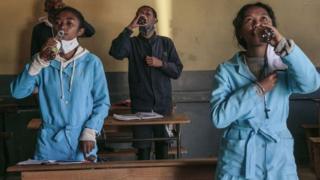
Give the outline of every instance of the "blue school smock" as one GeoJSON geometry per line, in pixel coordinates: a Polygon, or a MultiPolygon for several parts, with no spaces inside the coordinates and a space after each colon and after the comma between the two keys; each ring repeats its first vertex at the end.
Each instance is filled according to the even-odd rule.
{"type": "MultiPolygon", "coordinates": [[[[30,95],[37,86],[38,90],[39,101],[42,119],[42,126],[38,133],[36,149],[34,159],[41,160],[84,160],[83,152],[79,148],[79,138],[84,128],[94,129],[97,134],[101,131],[105,118],[108,114],[108,111],[110,106],[109,95],[106,78],[102,63],[98,57],[87,51],[77,58],[60,71],[60,61],[56,60],[50,61],[50,65],[42,69],[39,74],[33,76],[28,73],[29,65],[26,65],[24,70],[11,84],[11,92],[13,97],[18,98],[23,98],[30,95]]],[[[90,155],[96,155],[97,149],[96,144],[90,155]]]]}
{"type": "Polygon", "coordinates": [[[293,148],[294,144],[292,136],[287,127],[287,120],[289,112],[289,96],[293,93],[309,93],[318,89],[320,85],[319,73],[309,59],[296,44],[289,54],[280,59],[289,67],[285,72],[278,72],[278,80],[272,91],[265,94],[265,100],[266,106],[269,110],[267,119],[265,111],[264,96],[257,93],[256,80],[245,63],[243,55],[239,52],[230,60],[220,65],[219,66],[214,77],[214,86],[211,99],[211,116],[213,124],[218,128],[226,128],[223,135],[219,151],[219,158],[216,173],[216,179],[223,180],[229,179],[236,180],[244,179],[263,180],[284,180],[298,179],[293,152],[293,148]]]}

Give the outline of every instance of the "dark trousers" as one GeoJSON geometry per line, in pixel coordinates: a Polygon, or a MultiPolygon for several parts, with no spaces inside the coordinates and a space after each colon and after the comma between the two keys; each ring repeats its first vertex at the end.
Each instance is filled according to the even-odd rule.
{"type": "MultiPolygon", "coordinates": [[[[166,130],[165,125],[150,125],[148,126],[134,126],[133,129],[133,135],[135,139],[158,138],[161,138],[168,137],[168,134],[166,130]]],[[[133,146],[138,149],[137,156],[138,160],[149,160],[150,158],[150,154],[152,145],[152,141],[138,141],[133,143],[133,146]]],[[[156,159],[167,159],[168,157],[169,141],[155,141],[155,155],[156,159]]]]}

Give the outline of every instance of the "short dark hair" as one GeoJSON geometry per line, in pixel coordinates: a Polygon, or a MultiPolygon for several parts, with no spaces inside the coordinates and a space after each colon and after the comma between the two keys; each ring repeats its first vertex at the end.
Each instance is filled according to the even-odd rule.
{"type": "Polygon", "coordinates": [[[276,19],[273,9],[268,5],[260,2],[255,2],[257,3],[252,3],[244,5],[239,11],[233,21],[234,31],[236,37],[238,42],[242,47],[246,49],[247,47],[247,45],[244,39],[242,37],[241,39],[240,32],[244,21],[245,15],[245,14],[250,8],[257,7],[265,9],[267,12],[272,21],[272,25],[275,27],[277,26],[276,19]]]}
{"type": "MultiPolygon", "coordinates": [[[[53,0],[45,0],[44,6],[45,10],[45,12],[49,12],[51,10],[49,9],[48,8],[48,4],[52,3],[53,0]]],[[[54,9],[59,9],[63,7],[64,7],[64,5],[63,0],[61,0],[60,4],[61,2],[62,4],[61,5],[63,6],[55,7],[50,7],[54,9]]]]}
{"type": "Polygon", "coordinates": [[[56,15],[57,16],[63,12],[69,12],[75,15],[79,21],[79,28],[84,28],[85,32],[84,31],[83,37],[90,37],[94,35],[95,34],[95,30],[84,18],[84,17],[81,12],[74,8],[69,6],[67,6],[63,8],[58,11],[56,15]]]}
{"type": "Polygon", "coordinates": [[[136,15],[138,15],[139,11],[143,8],[148,8],[152,10],[150,11],[152,11],[155,18],[157,18],[157,13],[154,8],[151,8],[153,7],[146,5],[142,5],[144,6],[139,7],[136,12],[136,15]]]}

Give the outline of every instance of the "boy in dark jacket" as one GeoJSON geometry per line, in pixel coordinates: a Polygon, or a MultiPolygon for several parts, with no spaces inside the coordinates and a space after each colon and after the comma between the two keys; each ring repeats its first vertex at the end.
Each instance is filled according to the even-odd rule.
{"type": "MultiPolygon", "coordinates": [[[[129,81],[130,97],[132,102],[131,107],[133,113],[140,112],[155,112],[164,115],[169,115],[172,110],[172,95],[171,78],[176,79],[180,76],[183,66],[176,51],[174,44],[170,38],[157,35],[155,31],[155,25],[157,22],[157,13],[151,6],[143,6],[138,9],[135,17],[132,21],[120,34],[117,38],[113,40],[109,54],[119,60],[126,58],[129,60],[129,81]],[[139,36],[131,37],[134,28],[139,28],[139,36]]],[[[134,138],[152,138],[152,133],[154,137],[168,137],[168,134],[165,129],[165,125],[156,125],[154,126],[138,126],[134,127],[134,138]]],[[[137,156],[139,160],[145,160],[150,159],[151,142],[137,142],[133,144],[138,150],[137,156]]],[[[155,147],[156,159],[164,159],[168,158],[168,141],[155,141],[155,147]]]]}

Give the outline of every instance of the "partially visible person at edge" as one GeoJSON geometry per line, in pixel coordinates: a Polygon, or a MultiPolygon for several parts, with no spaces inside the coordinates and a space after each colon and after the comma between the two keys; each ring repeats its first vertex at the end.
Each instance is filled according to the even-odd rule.
{"type": "MultiPolygon", "coordinates": [[[[166,116],[172,113],[172,94],[171,79],[176,79],[180,76],[183,66],[177,53],[173,42],[170,38],[157,35],[155,29],[155,25],[158,21],[156,12],[151,6],[141,6],[137,11],[135,16],[130,24],[121,32],[117,38],[113,40],[109,54],[118,60],[122,60],[127,57],[129,61],[129,84],[132,112],[155,112],[166,116]],[[139,28],[139,35],[131,38],[134,28],[139,28]]],[[[134,137],[138,139],[142,139],[154,137],[169,137],[165,125],[155,125],[151,126],[134,126],[134,137]]],[[[151,142],[135,142],[134,147],[138,148],[137,155],[139,160],[145,160],[150,159],[151,146],[151,142]]],[[[169,142],[165,141],[155,141],[155,151],[156,159],[168,159],[168,152],[169,142]]]]}
{"type": "MultiPolygon", "coordinates": [[[[45,0],[44,6],[46,14],[48,15],[39,18],[39,23],[33,27],[31,42],[31,57],[40,51],[42,46],[46,43],[49,38],[55,37],[55,33],[54,30],[53,25],[55,21],[54,19],[56,14],[61,8],[65,7],[63,0],[45,0]]],[[[95,30],[90,24],[86,24],[83,26],[85,26],[87,30],[82,36],[85,37],[90,37],[94,35],[95,34],[95,30]]]]}
{"type": "Polygon", "coordinates": [[[85,27],[86,22],[82,14],[76,9],[69,7],[64,7],[58,11],[54,24],[55,31],[63,31],[65,36],[59,41],[54,38],[49,38],[40,51],[33,56],[32,63],[26,65],[25,69],[11,84],[11,90],[12,96],[19,99],[30,95],[33,91],[35,87],[39,87],[39,101],[42,118],[42,124],[38,134],[36,150],[34,157],[37,160],[72,160],[81,161],[86,160],[95,161],[97,149],[96,142],[96,135],[100,133],[106,116],[107,116],[110,105],[108,89],[105,74],[101,60],[86,49],[79,45],[78,38],[88,31],[85,27]],[[54,51],[57,48],[61,50],[58,53],[54,51]]]}
{"type": "Polygon", "coordinates": [[[216,172],[216,179],[223,180],[243,180],[247,179],[258,180],[294,180],[298,179],[296,166],[293,152],[294,142],[292,136],[287,127],[287,121],[289,109],[289,96],[293,93],[310,93],[317,90],[320,85],[319,74],[310,60],[293,40],[285,38],[276,27],[276,18],[271,7],[263,3],[258,2],[253,4],[247,4],[242,7],[233,21],[236,38],[244,50],[235,54],[231,59],[218,66],[214,79],[214,86],[211,98],[211,116],[213,124],[218,128],[226,128],[222,138],[216,172]],[[269,41],[263,40],[262,36],[263,32],[272,32],[269,41]]]}

